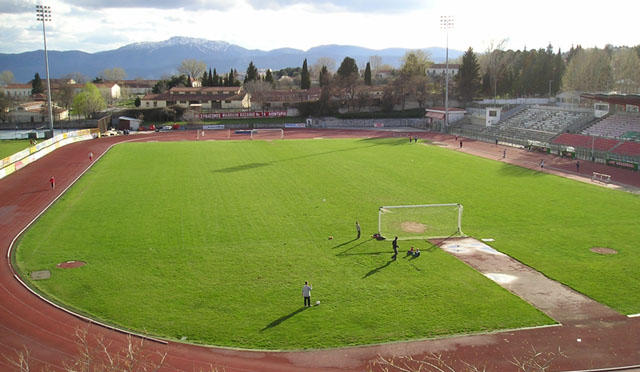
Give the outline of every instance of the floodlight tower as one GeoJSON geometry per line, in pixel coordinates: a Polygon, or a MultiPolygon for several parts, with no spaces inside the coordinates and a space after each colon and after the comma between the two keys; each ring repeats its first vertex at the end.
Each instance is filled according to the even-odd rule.
{"type": "Polygon", "coordinates": [[[444,121],[443,132],[446,132],[448,128],[448,95],[449,87],[448,89],[449,79],[449,73],[448,48],[448,33],[450,29],[453,29],[454,25],[454,16],[441,16],[440,21],[441,30],[442,29],[446,31],[446,55],[445,78],[445,116],[444,121]]]}
{"type": "Polygon", "coordinates": [[[46,35],[45,22],[51,21],[51,11],[50,6],[36,5],[36,13],[38,21],[42,21],[43,37],[44,43],[45,63],[46,67],[47,87],[48,110],[49,112],[49,129],[53,131],[53,118],[51,98],[51,90],[48,59],[46,39],[46,35]]]}

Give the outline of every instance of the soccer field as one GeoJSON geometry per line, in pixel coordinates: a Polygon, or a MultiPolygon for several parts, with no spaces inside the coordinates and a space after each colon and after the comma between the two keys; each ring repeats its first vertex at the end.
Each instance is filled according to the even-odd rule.
{"type": "Polygon", "coordinates": [[[640,253],[637,247],[639,197],[430,146],[407,144],[405,139],[347,140],[237,141],[120,144],[110,151],[22,238],[15,257],[20,272],[51,269],[52,279],[30,283],[53,299],[103,321],[159,336],[191,342],[250,348],[285,349],[329,347],[431,337],[440,335],[550,324],[551,319],[448,254],[424,241],[401,242],[399,260],[391,262],[391,243],[368,239],[376,231],[379,205],[461,203],[464,207],[462,230],[470,236],[495,238],[492,246],[595,299],[625,313],[640,312],[640,253]],[[305,280],[312,281],[312,301],[320,300],[322,305],[303,310],[301,290],[305,280]],[[56,264],[69,260],[85,260],[88,265],[73,269],[56,269],[56,264]],[[618,249],[618,255],[602,256],[588,251],[593,245],[618,249]],[[422,256],[414,260],[403,255],[411,244],[422,250],[422,256]],[[355,241],[355,220],[361,223],[364,237],[355,241]]]}

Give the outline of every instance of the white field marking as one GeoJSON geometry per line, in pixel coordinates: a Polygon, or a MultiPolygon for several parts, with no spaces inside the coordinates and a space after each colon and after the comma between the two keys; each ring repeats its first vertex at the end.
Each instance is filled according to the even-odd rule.
{"type": "Polygon", "coordinates": [[[631,318],[640,317],[640,313],[636,314],[627,315],[627,317],[631,318]]]}
{"type": "Polygon", "coordinates": [[[496,273],[486,273],[484,275],[493,281],[499,284],[508,284],[518,279],[517,278],[517,277],[512,275],[496,273]]]}
{"type": "Polygon", "coordinates": [[[453,253],[457,253],[462,254],[471,253],[471,250],[461,245],[455,244],[448,244],[444,246],[443,247],[444,250],[453,253]]]}
{"type": "Polygon", "coordinates": [[[481,239],[482,241],[487,242],[491,242],[496,241],[492,238],[483,238],[485,239],[481,239]]]}

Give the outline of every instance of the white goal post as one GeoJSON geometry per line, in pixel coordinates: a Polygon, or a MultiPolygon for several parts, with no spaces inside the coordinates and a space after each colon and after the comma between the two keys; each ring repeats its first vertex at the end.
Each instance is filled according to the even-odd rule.
{"type": "Polygon", "coordinates": [[[281,128],[266,128],[262,129],[251,129],[251,140],[258,139],[284,139],[284,130],[281,128]]]}
{"type": "Polygon", "coordinates": [[[402,240],[444,238],[465,236],[461,228],[461,224],[463,209],[462,204],[452,203],[447,204],[406,205],[396,206],[385,206],[379,207],[379,222],[378,231],[380,235],[388,239],[396,236],[402,240]]]}

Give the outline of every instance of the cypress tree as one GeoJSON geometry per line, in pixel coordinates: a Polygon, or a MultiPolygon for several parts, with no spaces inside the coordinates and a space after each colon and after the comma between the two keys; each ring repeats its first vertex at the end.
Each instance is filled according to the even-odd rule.
{"type": "Polygon", "coordinates": [[[327,67],[323,65],[319,74],[319,83],[321,87],[323,87],[328,84],[330,76],[329,77],[329,72],[327,67]]]}
{"type": "Polygon", "coordinates": [[[202,77],[202,81],[201,83],[202,87],[207,87],[209,82],[209,80],[208,75],[206,70],[205,70],[202,77]]]}
{"type": "Polygon", "coordinates": [[[272,73],[270,69],[267,69],[267,70],[264,81],[267,82],[273,85],[274,83],[274,79],[272,73]]]}
{"type": "Polygon", "coordinates": [[[244,81],[245,84],[249,82],[259,80],[258,71],[252,61],[251,61],[246,71],[246,73],[244,81]]]}
{"type": "Polygon", "coordinates": [[[371,69],[370,62],[367,62],[367,63],[364,75],[364,81],[366,85],[371,86],[372,84],[372,74],[371,69]]]}
{"type": "Polygon", "coordinates": [[[221,79],[220,75],[219,77],[216,70],[215,67],[213,71],[212,82],[212,86],[218,86],[222,85],[220,79],[221,81],[221,79]]]}
{"type": "Polygon", "coordinates": [[[305,57],[303,64],[301,74],[301,89],[309,89],[311,85],[310,75],[309,72],[307,63],[307,59],[305,57]]]}
{"type": "Polygon", "coordinates": [[[481,87],[479,72],[480,67],[476,56],[471,47],[470,46],[463,56],[462,60],[462,64],[460,68],[457,81],[461,99],[464,102],[470,102],[478,92],[481,87]]]}
{"type": "Polygon", "coordinates": [[[44,93],[44,89],[42,81],[39,75],[39,73],[36,73],[32,82],[32,89],[31,93],[34,94],[44,93]]]}

